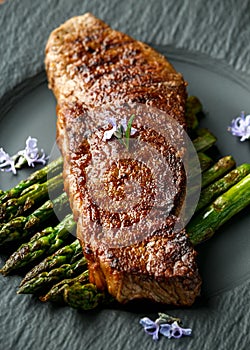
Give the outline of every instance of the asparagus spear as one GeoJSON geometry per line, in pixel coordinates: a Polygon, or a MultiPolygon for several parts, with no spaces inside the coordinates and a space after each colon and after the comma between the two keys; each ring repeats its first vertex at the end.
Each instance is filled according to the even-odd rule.
{"type": "Polygon", "coordinates": [[[49,255],[53,253],[60,247],[65,243],[70,234],[71,230],[75,228],[75,224],[72,214],[68,214],[57,226],[53,228],[51,227],[45,228],[42,232],[34,236],[38,239],[33,238],[28,242],[21,245],[18,250],[13,253],[0,271],[4,276],[15,270],[19,268],[24,267],[28,265],[39,258],[49,255]]]}
{"type": "Polygon", "coordinates": [[[82,256],[79,260],[72,264],[65,264],[48,272],[46,271],[40,273],[40,274],[29,280],[21,286],[19,288],[17,292],[19,294],[32,294],[41,293],[41,291],[44,291],[54,284],[66,278],[72,278],[76,276],[81,272],[86,271],[87,263],[86,259],[82,256]]]}
{"type": "Polygon", "coordinates": [[[201,171],[203,172],[209,168],[213,163],[213,162],[212,158],[207,155],[206,154],[202,152],[198,152],[198,156],[200,164],[201,171]]]}
{"type": "Polygon", "coordinates": [[[236,163],[232,156],[226,156],[224,157],[219,159],[217,163],[216,163],[209,169],[202,174],[202,188],[204,188],[216,180],[217,180],[227,173],[232,169],[235,167],[236,163]]]}
{"type": "Polygon", "coordinates": [[[112,297],[106,293],[99,290],[97,288],[94,284],[88,282],[88,271],[85,271],[80,275],[72,279],[67,279],[60,282],[51,288],[51,289],[44,297],[40,297],[40,300],[44,302],[50,301],[68,305],[74,308],[85,310],[90,310],[95,308],[101,305],[109,304],[115,300],[112,297]]]}
{"type": "Polygon", "coordinates": [[[197,213],[199,211],[206,206],[220,195],[225,192],[231,187],[241,180],[244,177],[250,173],[250,164],[243,164],[238,167],[227,174],[222,178],[214,182],[210,185],[202,190],[196,210],[197,213]]]}
{"type": "Polygon", "coordinates": [[[187,125],[189,133],[191,133],[195,131],[198,127],[199,124],[198,117],[202,112],[202,105],[198,98],[194,96],[190,96],[187,98],[186,107],[186,115],[187,125]]]}
{"type": "Polygon", "coordinates": [[[94,284],[89,283],[85,284],[81,282],[76,282],[70,286],[67,286],[64,290],[63,297],[65,302],[71,307],[76,309],[85,310],[83,311],[91,310],[101,305],[108,305],[115,301],[112,297],[106,293],[99,290],[97,288],[94,284]]]}
{"type": "Polygon", "coordinates": [[[187,226],[187,231],[190,238],[193,244],[198,244],[212,237],[217,229],[232,217],[244,208],[250,204],[250,174],[249,174],[236,184],[227,191],[220,196],[211,204],[199,214],[194,216],[191,220],[187,226]]]}
{"type": "MultiPolygon", "coordinates": [[[[246,206],[250,204],[250,175],[246,175],[242,180],[216,199],[205,211],[192,219],[187,228],[187,231],[193,244],[197,244],[206,239],[210,238],[219,227],[246,206]]],[[[105,300],[105,294],[97,290],[96,287],[90,284],[86,284],[86,279],[87,271],[77,277],[69,280],[64,280],[52,287],[52,288],[45,296],[40,298],[43,301],[63,301],[76,308],[81,308],[84,310],[95,307],[105,300]]]]}
{"type": "MultiPolygon", "coordinates": [[[[215,230],[246,206],[250,204],[250,175],[248,175],[238,183],[232,187],[226,192],[215,200],[213,204],[208,207],[203,213],[195,217],[188,226],[187,231],[193,244],[197,244],[213,235],[215,230]]],[[[64,280],[55,285],[51,289],[45,296],[40,298],[43,301],[58,301],[66,303],[72,307],[87,310],[95,307],[107,299],[105,293],[98,291],[94,285],[87,283],[87,277],[88,271],[86,271],[77,277],[72,279],[64,280]]]]}
{"type": "Polygon", "coordinates": [[[7,244],[5,243],[18,241],[27,237],[31,235],[36,230],[51,219],[54,215],[54,208],[57,208],[58,213],[62,212],[69,207],[68,199],[65,192],[58,197],[53,201],[49,200],[45,202],[42,206],[37,209],[27,217],[21,216],[15,218],[10,221],[3,226],[0,230],[0,245],[7,244]]]}
{"type": "Polygon", "coordinates": [[[13,198],[8,200],[1,206],[0,211],[0,222],[7,222],[13,218],[24,214],[31,211],[33,209],[37,208],[43,201],[48,199],[48,188],[52,191],[62,189],[63,187],[63,179],[61,174],[60,174],[41,184],[36,183],[31,186],[29,190],[24,193],[21,197],[17,198],[13,198]]]}
{"type": "Polygon", "coordinates": [[[84,284],[89,282],[88,278],[89,274],[88,270],[86,270],[78,276],[74,278],[70,279],[65,279],[61,281],[52,287],[45,296],[40,297],[39,299],[44,302],[50,301],[60,303],[65,303],[64,298],[64,290],[69,287],[73,285],[77,282],[84,284]]]}
{"type": "Polygon", "coordinates": [[[207,150],[214,145],[217,140],[216,138],[208,129],[202,128],[197,131],[198,136],[193,140],[193,144],[197,152],[203,152],[207,150]]]}
{"type": "Polygon", "coordinates": [[[61,248],[56,252],[52,255],[47,257],[41,262],[29,271],[25,276],[21,282],[20,285],[21,286],[27,282],[29,280],[35,277],[39,274],[44,271],[48,272],[53,269],[67,263],[73,263],[82,256],[82,249],[80,243],[78,239],[72,242],[72,243],[61,248]]]}
{"type": "Polygon", "coordinates": [[[2,204],[8,200],[12,198],[16,198],[22,194],[24,190],[30,192],[32,189],[32,185],[36,184],[40,184],[46,181],[46,180],[49,174],[50,178],[51,178],[57,175],[62,171],[62,167],[63,161],[61,157],[51,162],[46,166],[36,171],[30,175],[27,179],[23,180],[10,190],[3,192],[3,194],[0,193],[0,203],[2,204]]]}

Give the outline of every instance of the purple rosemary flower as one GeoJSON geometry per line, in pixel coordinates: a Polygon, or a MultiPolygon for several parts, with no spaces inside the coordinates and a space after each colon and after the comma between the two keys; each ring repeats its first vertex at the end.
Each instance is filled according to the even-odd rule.
{"type": "Polygon", "coordinates": [[[16,175],[15,162],[13,158],[9,156],[9,154],[4,151],[3,148],[0,148],[0,165],[1,171],[5,171],[8,172],[12,171],[14,175],[15,173],[16,175]],[[9,165],[9,168],[5,168],[8,167],[9,165]]]}
{"type": "Polygon", "coordinates": [[[147,317],[145,317],[140,320],[140,324],[143,326],[145,332],[153,337],[153,340],[158,340],[159,338],[159,334],[161,334],[166,337],[170,339],[170,338],[174,338],[177,339],[185,335],[187,336],[191,335],[192,330],[189,328],[183,328],[179,325],[180,319],[164,314],[161,313],[159,318],[154,321],[153,321],[147,317]]]}
{"type": "Polygon", "coordinates": [[[17,155],[23,157],[24,157],[28,164],[28,166],[30,166],[34,167],[35,165],[35,163],[42,163],[44,166],[46,163],[47,158],[46,156],[43,149],[41,149],[41,156],[40,156],[38,147],[37,146],[37,139],[29,136],[26,141],[26,146],[24,150],[19,151],[17,155]]]}
{"type": "Polygon", "coordinates": [[[136,132],[138,130],[132,127],[132,122],[135,116],[133,114],[127,123],[127,120],[125,116],[121,121],[121,125],[123,129],[124,133],[126,133],[129,128],[130,130],[130,135],[133,136],[136,132]]]}
{"type": "Polygon", "coordinates": [[[236,118],[232,120],[231,125],[228,129],[228,131],[230,131],[232,135],[239,137],[241,137],[240,141],[244,141],[248,139],[250,139],[250,115],[245,115],[245,112],[242,111],[239,117],[236,118]]]}
{"type": "Polygon", "coordinates": [[[4,148],[0,148],[0,170],[8,172],[12,171],[14,175],[15,174],[17,173],[16,169],[18,169],[25,165],[31,166],[34,167],[36,163],[40,163],[44,165],[45,165],[48,158],[48,156],[47,158],[43,149],[39,150],[37,146],[37,139],[29,136],[26,141],[26,145],[25,149],[20,151],[16,154],[13,156],[11,156],[2,149],[4,148]]]}
{"type": "Polygon", "coordinates": [[[104,132],[103,141],[105,141],[111,139],[114,135],[128,150],[129,146],[129,142],[130,136],[132,136],[136,133],[136,129],[132,127],[132,123],[134,118],[134,115],[132,115],[129,120],[128,123],[126,117],[124,117],[121,121],[121,123],[118,127],[117,124],[116,119],[112,117],[108,119],[108,123],[112,125],[112,129],[108,130],[104,132]]]}
{"type": "Polygon", "coordinates": [[[168,323],[164,324],[161,324],[160,327],[160,333],[164,336],[170,339],[173,336],[171,335],[172,329],[172,325],[168,323]]]}
{"type": "Polygon", "coordinates": [[[145,317],[140,320],[140,324],[144,327],[145,332],[153,337],[153,340],[158,340],[159,338],[159,331],[160,327],[159,323],[153,321],[147,317],[145,317]]]}
{"type": "Polygon", "coordinates": [[[117,130],[117,126],[116,119],[112,117],[108,119],[109,124],[112,126],[112,129],[105,131],[104,134],[103,141],[105,141],[111,139],[111,138],[117,130]]]}
{"type": "Polygon", "coordinates": [[[169,336],[177,339],[183,336],[183,335],[187,335],[187,336],[191,335],[192,330],[189,328],[184,328],[180,327],[178,323],[176,321],[171,324],[171,336],[169,336]]]}

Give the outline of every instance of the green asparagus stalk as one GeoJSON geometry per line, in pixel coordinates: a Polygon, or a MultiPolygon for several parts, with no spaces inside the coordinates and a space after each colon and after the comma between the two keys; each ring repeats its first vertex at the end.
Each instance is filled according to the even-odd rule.
{"type": "MultiPolygon", "coordinates": [[[[187,231],[193,244],[201,243],[205,239],[210,238],[218,228],[233,216],[245,207],[250,204],[250,175],[247,175],[238,183],[232,187],[226,192],[220,196],[200,214],[194,217],[188,225],[187,231]]],[[[52,288],[45,296],[40,299],[43,301],[54,301],[58,300],[66,302],[69,305],[76,308],[81,308],[85,310],[92,308],[102,303],[105,298],[104,293],[98,291],[95,286],[86,283],[86,276],[87,270],[84,273],[83,281],[79,281],[77,280],[79,276],[70,280],[65,280],[54,286],[52,288]],[[99,294],[101,294],[97,299],[94,297],[99,294]],[[87,289],[87,296],[84,294],[87,289]],[[87,286],[90,286],[90,292],[89,290],[87,286]]]]}
{"type": "Polygon", "coordinates": [[[2,245],[11,242],[15,242],[20,240],[25,239],[31,235],[34,231],[39,229],[46,223],[48,223],[51,218],[55,216],[54,209],[56,208],[57,214],[65,211],[69,206],[68,198],[65,192],[58,197],[54,201],[49,200],[45,202],[42,206],[37,209],[27,217],[21,216],[15,218],[10,221],[3,226],[0,230],[0,245],[2,245]]]}
{"type": "Polygon", "coordinates": [[[219,159],[217,163],[216,163],[210,168],[202,174],[202,188],[204,188],[210,184],[217,180],[223,176],[235,167],[236,163],[232,156],[226,156],[224,157],[219,159]]]}
{"type": "Polygon", "coordinates": [[[199,115],[203,113],[202,105],[198,98],[194,96],[190,96],[187,98],[186,107],[186,114],[185,112],[187,123],[188,131],[189,133],[193,133],[198,127],[199,123],[198,118],[199,115]]]}
{"type": "Polygon", "coordinates": [[[225,192],[231,187],[241,180],[250,173],[250,164],[243,164],[238,167],[227,174],[222,178],[214,182],[210,185],[202,190],[196,210],[197,213],[199,211],[209,204],[214,200],[220,195],[225,192]]]}
{"type": "Polygon", "coordinates": [[[201,171],[203,172],[209,168],[210,168],[213,163],[213,159],[204,153],[202,152],[198,152],[198,156],[200,164],[201,171]]]}
{"type": "MultiPolygon", "coordinates": [[[[242,180],[216,199],[213,204],[206,208],[204,212],[193,219],[188,226],[187,231],[193,244],[197,244],[206,239],[210,238],[219,227],[246,206],[250,204],[250,175],[248,175],[242,180]]],[[[72,307],[84,310],[91,309],[103,303],[107,298],[105,293],[98,291],[96,287],[87,281],[88,271],[84,271],[81,275],[72,279],[67,279],[60,282],[51,288],[51,290],[43,297],[39,297],[43,301],[55,301],[63,302],[72,307]]]]}
{"type": "Polygon", "coordinates": [[[76,276],[85,271],[87,267],[87,263],[86,259],[82,256],[79,260],[72,264],[65,264],[48,272],[46,271],[42,272],[38,275],[31,279],[21,286],[19,288],[17,292],[19,294],[35,294],[43,292],[53,285],[64,279],[72,278],[76,276]]]}
{"type": "Polygon", "coordinates": [[[86,270],[78,276],[74,278],[70,279],[65,279],[61,281],[53,286],[52,287],[45,296],[41,296],[39,299],[44,302],[50,301],[58,303],[63,304],[65,303],[64,296],[64,291],[67,287],[68,288],[78,282],[84,284],[90,283],[89,282],[89,274],[88,270],[86,270]]]}
{"type": "Polygon", "coordinates": [[[48,189],[51,191],[58,190],[63,188],[63,180],[62,173],[45,182],[41,184],[36,183],[31,186],[29,190],[24,193],[21,197],[9,199],[0,207],[0,221],[5,223],[15,217],[23,215],[38,207],[42,203],[47,200],[49,195],[48,193],[48,189]]]}
{"type": "Polygon", "coordinates": [[[51,227],[45,228],[39,235],[35,235],[38,239],[32,239],[28,242],[21,245],[18,250],[13,253],[0,271],[4,276],[15,270],[28,265],[32,262],[37,260],[47,255],[47,256],[53,253],[65,243],[70,235],[71,231],[75,228],[75,224],[72,214],[68,214],[57,226],[53,228],[51,227]]]}
{"type": "MultiPolygon", "coordinates": [[[[188,166],[190,173],[191,171],[189,181],[191,181],[193,185],[191,191],[194,193],[200,190],[200,185],[197,187],[200,182],[200,178],[201,174],[208,170],[212,165],[215,161],[213,159],[202,152],[198,152],[197,155],[198,155],[199,163],[200,167],[197,167],[197,158],[195,157],[189,157],[188,162],[188,166]],[[195,183],[197,188],[193,188],[195,183]]],[[[191,194],[189,191],[189,196],[191,196],[191,194]]]]}
{"type": "Polygon", "coordinates": [[[76,282],[70,286],[69,286],[64,289],[63,297],[66,304],[71,307],[77,309],[85,311],[94,309],[102,305],[109,305],[114,302],[114,298],[102,291],[98,290],[94,284],[89,283],[85,284],[81,282],[76,282]]]}
{"type": "Polygon", "coordinates": [[[61,248],[52,255],[47,257],[41,262],[37,265],[32,268],[25,276],[21,282],[20,287],[25,284],[28,280],[30,280],[35,277],[39,274],[46,271],[47,272],[64,264],[70,263],[74,263],[76,261],[83,255],[82,253],[82,249],[80,243],[78,239],[72,242],[72,243],[61,248]]]}
{"type": "Polygon", "coordinates": [[[195,245],[200,243],[212,237],[217,229],[233,216],[250,204],[250,174],[243,178],[243,179],[220,196],[211,204],[207,207],[199,214],[194,216],[188,224],[187,227],[187,231],[192,243],[195,245]]]}
{"type": "Polygon", "coordinates": [[[40,300],[44,302],[50,301],[55,302],[62,304],[66,304],[73,308],[84,310],[84,311],[93,309],[101,305],[106,305],[111,303],[115,300],[105,292],[98,290],[96,286],[88,281],[88,271],[85,271],[80,275],[72,279],[64,280],[55,285],[51,289],[44,297],[40,297],[40,300]]]}
{"type": "Polygon", "coordinates": [[[196,131],[198,136],[193,140],[194,149],[195,148],[197,152],[203,152],[207,150],[214,145],[217,140],[216,137],[207,129],[203,128],[196,131]]]}
{"type": "MultiPolygon", "coordinates": [[[[194,225],[194,220],[188,225],[192,224],[188,230],[192,242],[195,244],[201,243],[205,239],[209,238],[214,232],[218,228],[233,215],[250,203],[250,176],[247,176],[239,183],[233,187],[222,196],[219,197],[212,205],[207,208],[205,213],[198,222],[203,224],[198,226],[199,231],[191,231],[192,225],[194,225]],[[232,188],[237,195],[237,201],[240,206],[235,205],[234,193],[228,193],[232,188]],[[215,212],[215,213],[211,220],[207,220],[211,218],[211,207],[215,212]],[[215,217],[217,213],[220,217],[215,217]],[[215,211],[219,209],[219,213],[215,211]],[[227,197],[223,197],[225,194],[227,197]]],[[[88,309],[100,304],[105,298],[104,294],[101,292],[103,299],[98,299],[97,304],[89,302],[89,298],[84,295],[88,284],[85,277],[83,282],[77,281],[77,277],[72,279],[65,280],[52,287],[45,297],[40,298],[43,301],[53,300],[52,301],[58,300],[66,302],[72,307],[81,308],[84,310],[88,309]]],[[[95,300],[95,293],[101,293],[96,289],[90,300],[95,300]]],[[[90,284],[90,290],[93,291],[93,285],[90,284]]],[[[84,275],[86,278],[87,271],[85,271],[84,275]]]]}
{"type": "Polygon", "coordinates": [[[63,161],[61,157],[51,162],[46,166],[36,171],[30,175],[27,179],[23,180],[16,185],[16,186],[11,189],[6,191],[1,195],[1,192],[0,195],[0,204],[2,204],[8,200],[12,198],[16,198],[23,194],[22,192],[25,190],[30,192],[32,189],[32,185],[36,184],[40,184],[44,182],[46,182],[48,175],[51,178],[57,175],[62,171],[62,167],[63,161]]]}

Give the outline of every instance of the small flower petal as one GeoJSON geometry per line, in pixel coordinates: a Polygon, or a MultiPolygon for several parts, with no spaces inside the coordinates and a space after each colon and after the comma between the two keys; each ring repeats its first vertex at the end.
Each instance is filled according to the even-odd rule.
{"type": "Polygon", "coordinates": [[[155,326],[155,322],[148,318],[149,317],[146,317],[142,318],[139,322],[144,328],[146,327],[150,327],[155,326]]]}
{"type": "Polygon", "coordinates": [[[159,331],[160,327],[159,324],[156,323],[149,319],[150,318],[145,317],[140,320],[140,324],[144,327],[144,330],[145,332],[153,337],[153,340],[158,340],[159,338],[159,331]]]}
{"type": "Polygon", "coordinates": [[[38,150],[37,147],[37,139],[35,138],[33,138],[29,136],[26,141],[26,148],[29,149],[34,149],[34,148],[38,150]]]}
{"type": "Polygon", "coordinates": [[[130,135],[133,136],[137,131],[138,130],[132,127],[131,128],[130,135]]]}
{"type": "Polygon", "coordinates": [[[188,328],[182,328],[182,334],[188,336],[190,336],[192,332],[192,329],[188,328]]]}
{"type": "Polygon", "coordinates": [[[42,163],[44,166],[46,163],[46,161],[50,158],[48,157],[47,157],[43,149],[41,149],[42,154],[41,157],[36,159],[35,162],[38,163],[42,163]]]}
{"type": "Polygon", "coordinates": [[[10,158],[9,154],[4,151],[3,148],[0,148],[0,163],[1,163],[9,159],[10,159],[10,158]]]}
{"type": "Polygon", "coordinates": [[[114,126],[113,128],[104,132],[103,141],[105,141],[111,139],[111,138],[116,131],[116,129],[114,126]]]}
{"type": "Polygon", "coordinates": [[[171,326],[171,337],[172,337],[176,339],[180,338],[184,335],[191,335],[192,330],[188,328],[185,329],[185,328],[180,327],[178,323],[176,322],[174,322],[171,326]]]}
{"type": "Polygon", "coordinates": [[[235,136],[242,138],[240,140],[240,141],[244,141],[248,139],[250,139],[250,115],[245,116],[245,112],[241,112],[240,116],[232,120],[231,125],[228,129],[234,137],[235,136]]]}
{"type": "Polygon", "coordinates": [[[4,168],[5,169],[1,169],[1,171],[5,171],[8,172],[12,171],[14,175],[15,173],[16,175],[16,168],[15,170],[14,159],[13,161],[10,157],[10,159],[6,160],[4,163],[0,164],[0,168],[4,168]],[[5,168],[5,167],[9,166],[9,168],[5,168]]]}
{"type": "Polygon", "coordinates": [[[108,130],[104,132],[103,141],[105,141],[111,139],[111,138],[117,130],[117,128],[116,119],[112,117],[110,118],[108,118],[108,122],[111,126],[112,124],[112,129],[108,130]]]}
{"type": "Polygon", "coordinates": [[[117,126],[116,119],[113,117],[112,117],[108,118],[108,120],[109,124],[113,125],[111,126],[114,127],[116,128],[117,126]]]}
{"type": "Polygon", "coordinates": [[[182,329],[178,324],[174,322],[171,326],[171,337],[172,337],[176,339],[181,338],[182,336],[182,329]]]}
{"type": "Polygon", "coordinates": [[[153,334],[148,333],[150,332],[147,333],[151,335],[152,335],[153,338],[154,341],[155,339],[155,341],[159,339],[159,327],[158,327],[153,334]]]}
{"type": "Polygon", "coordinates": [[[16,175],[16,170],[14,165],[14,161],[9,155],[9,154],[4,151],[3,148],[0,148],[0,165],[1,171],[5,171],[8,172],[12,171],[14,175],[15,173],[16,175]],[[5,168],[8,167],[9,165],[9,168],[5,168]]]}
{"type": "Polygon", "coordinates": [[[127,120],[125,116],[121,121],[121,125],[123,129],[124,133],[127,129],[127,120]]]}
{"type": "Polygon", "coordinates": [[[161,324],[160,327],[160,331],[159,329],[160,334],[161,334],[166,337],[169,338],[171,338],[171,325],[169,324],[161,324]]]}

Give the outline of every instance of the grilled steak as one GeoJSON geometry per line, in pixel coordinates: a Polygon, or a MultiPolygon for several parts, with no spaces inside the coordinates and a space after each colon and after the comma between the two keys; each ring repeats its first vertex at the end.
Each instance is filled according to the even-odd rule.
{"type": "MultiPolygon", "coordinates": [[[[148,46],[131,38],[127,35],[113,30],[107,25],[90,14],[86,14],[71,19],[52,32],[47,44],[45,62],[49,85],[57,98],[57,141],[64,158],[64,174],[65,186],[77,224],[77,234],[89,263],[90,281],[102,289],[107,289],[118,301],[124,303],[135,298],[146,298],[158,302],[179,305],[191,305],[200,291],[201,281],[195,260],[196,254],[188,238],[184,229],[176,229],[177,218],[185,193],[185,176],[182,164],[178,156],[164,139],[143,127],[143,123],[137,125],[137,142],[141,142],[140,151],[151,161],[154,157],[150,150],[155,149],[164,156],[174,173],[177,190],[174,194],[172,206],[166,218],[159,217],[155,214],[154,185],[149,166],[129,158],[112,160],[112,155],[121,152],[122,145],[118,142],[105,142],[103,136],[110,127],[97,129],[88,140],[83,136],[86,132],[86,119],[90,130],[95,127],[103,106],[107,106],[118,101],[122,106],[126,103],[137,102],[146,106],[154,106],[167,113],[185,128],[185,118],[186,84],[181,76],[164,57],[148,46]],[[116,207],[124,194],[124,187],[126,182],[132,186],[127,192],[131,197],[130,206],[120,211],[116,207]],[[87,179],[94,177],[103,179],[104,192],[93,190],[87,179]],[[140,188],[139,202],[133,202],[134,184],[137,180],[140,188]],[[93,171],[93,159],[97,159],[96,167],[93,171]],[[143,147],[147,141],[152,149],[143,147]],[[147,216],[152,210],[153,216],[147,220],[147,216]],[[150,234],[143,235],[144,229],[149,230],[150,234]],[[102,169],[110,169],[106,173],[102,169]],[[113,211],[109,208],[114,205],[113,211]]],[[[163,190],[157,199],[160,206],[166,199],[165,192],[172,192],[163,190]]],[[[160,174],[165,171],[157,164],[156,171],[160,174]]],[[[126,113],[121,106],[119,113],[126,113]]]]}

